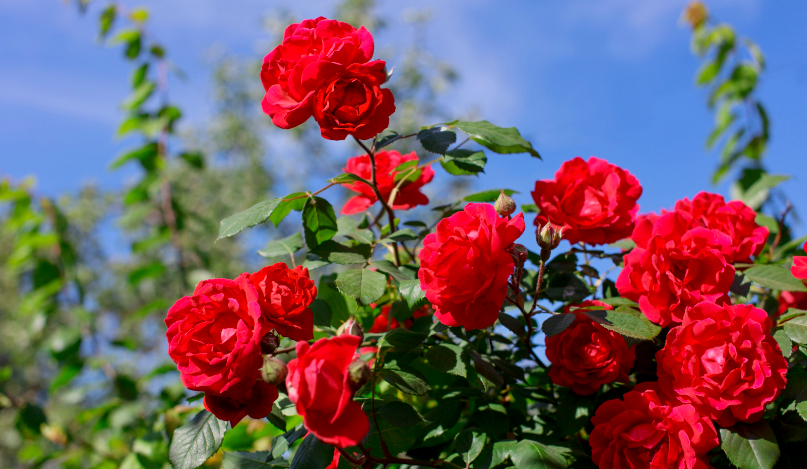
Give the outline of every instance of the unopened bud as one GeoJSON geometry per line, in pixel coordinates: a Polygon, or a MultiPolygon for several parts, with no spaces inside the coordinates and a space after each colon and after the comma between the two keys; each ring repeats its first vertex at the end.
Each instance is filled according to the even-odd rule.
{"type": "Polygon", "coordinates": [[[700,1],[695,0],[689,3],[686,7],[683,13],[683,19],[694,29],[698,27],[704,23],[708,17],[708,11],[705,5],[700,1]]]}
{"type": "Polygon", "coordinates": [[[270,331],[266,336],[264,336],[261,342],[261,353],[265,355],[269,355],[273,354],[278,347],[280,342],[280,338],[276,335],[274,331],[270,331]]]}
{"type": "Polygon", "coordinates": [[[512,255],[518,266],[523,266],[528,258],[528,251],[524,245],[518,244],[513,244],[512,249],[512,255]]]}
{"type": "Polygon", "coordinates": [[[546,223],[536,234],[537,243],[541,249],[541,257],[543,261],[548,261],[551,251],[557,248],[562,238],[562,227],[560,230],[556,230],[550,223],[546,223]]]}
{"type": "Polygon", "coordinates": [[[337,330],[337,336],[344,335],[353,335],[359,337],[360,343],[363,342],[364,335],[363,330],[357,321],[353,318],[350,318],[340,326],[337,330]]]}
{"type": "Polygon", "coordinates": [[[288,373],[287,365],[283,361],[268,355],[264,355],[264,362],[261,371],[261,377],[266,383],[276,385],[282,383],[285,379],[288,373]]]}
{"type": "Polygon", "coordinates": [[[371,376],[371,372],[370,369],[365,362],[361,360],[361,358],[357,356],[348,366],[348,381],[351,389],[355,392],[362,388],[369,380],[371,376]]]}
{"type": "Polygon", "coordinates": [[[514,213],[516,209],[516,205],[513,199],[510,197],[502,190],[495,203],[494,206],[495,209],[498,214],[503,217],[507,217],[514,213]]]}

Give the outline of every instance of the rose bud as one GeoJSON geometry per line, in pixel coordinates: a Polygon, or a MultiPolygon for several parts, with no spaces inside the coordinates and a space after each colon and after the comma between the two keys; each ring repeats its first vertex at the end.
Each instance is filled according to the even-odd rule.
{"type": "Polygon", "coordinates": [[[271,356],[265,355],[263,358],[264,362],[261,371],[261,379],[267,383],[275,385],[284,381],[288,373],[287,365],[282,361],[271,356]]]}
{"type": "Polygon", "coordinates": [[[528,258],[528,251],[524,245],[518,244],[514,244],[512,248],[512,252],[511,253],[518,266],[523,266],[528,258]]]}
{"type": "Polygon", "coordinates": [[[516,205],[513,199],[510,197],[502,190],[500,194],[495,202],[494,207],[497,213],[502,217],[508,217],[516,211],[516,205]]]}
{"type": "Polygon", "coordinates": [[[552,250],[558,247],[563,235],[563,228],[556,230],[550,223],[546,223],[536,234],[537,243],[541,249],[541,257],[543,261],[547,261],[552,250]]]}
{"type": "Polygon", "coordinates": [[[351,389],[356,392],[364,386],[369,380],[371,376],[371,370],[361,358],[357,356],[348,366],[348,382],[351,389]]]}
{"type": "Polygon", "coordinates": [[[354,318],[350,318],[340,326],[337,330],[336,336],[347,335],[351,335],[359,337],[361,343],[363,340],[364,334],[363,330],[357,321],[354,318]]]}
{"type": "Polygon", "coordinates": [[[265,355],[271,355],[278,348],[280,340],[273,330],[270,333],[263,337],[260,344],[261,348],[261,353],[265,355]]]}

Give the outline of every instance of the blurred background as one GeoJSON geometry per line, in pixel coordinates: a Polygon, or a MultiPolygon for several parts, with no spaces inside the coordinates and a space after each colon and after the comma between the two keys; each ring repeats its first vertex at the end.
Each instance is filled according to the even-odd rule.
{"type": "MultiPolygon", "coordinates": [[[[504,127],[516,126],[543,156],[543,161],[524,155],[492,155],[483,175],[455,178],[438,169],[435,182],[423,188],[434,204],[449,203],[469,193],[493,188],[514,188],[518,204],[529,204],[535,180],[552,178],[563,160],[596,155],[633,172],[643,185],[642,211],[656,211],[704,189],[745,200],[777,220],[789,200],[794,205],[785,241],[807,233],[799,218],[799,204],[806,199],[807,3],[752,0],[709,0],[707,24],[682,14],[688,2],[676,0],[462,1],[309,1],[121,0],[110,5],[104,1],[0,0],[0,125],[0,295],[0,460],[14,467],[160,467],[165,442],[153,435],[175,429],[187,397],[165,352],[163,316],[168,306],[203,278],[233,276],[269,262],[255,253],[269,239],[290,233],[298,219],[284,222],[277,230],[268,224],[214,244],[220,220],[267,198],[321,187],[359,150],[350,142],[323,141],[313,121],[290,132],[279,131],[261,111],[260,61],[279,41],[286,24],[321,15],[368,27],[375,37],[376,55],[396,68],[390,82],[399,108],[390,127],[404,134],[425,125],[456,119],[487,120],[504,127]],[[704,69],[724,45],[729,56],[714,77],[704,76],[704,69]],[[732,72],[742,62],[754,69],[753,81],[732,72]],[[716,89],[730,81],[736,96],[719,98],[716,89]],[[726,129],[708,149],[707,138],[722,123],[726,129]],[[692,25],[711,38],[705,45],[692,25]]],[[[257,426],[228,434],[230,448],[257,448],[273,428],[257,426]]],[[[340,189],[328,197],[338,207],[348,196],[340,189]]],[[[521,242],[535,249],[530,229],[521,242]]],[[[406,141],[396,149],[423,151],[406,141]]]]}

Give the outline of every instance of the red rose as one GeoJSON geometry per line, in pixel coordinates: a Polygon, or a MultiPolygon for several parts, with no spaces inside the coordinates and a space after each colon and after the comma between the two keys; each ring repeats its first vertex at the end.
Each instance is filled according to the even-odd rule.
{"type": "Polygon", "coordinates": [[[462,211],[440,221],[435,232],[426,236],[419,254],[421,265],[418,276],[427,299],[431,302],[438,320],[448,326],[462,326],[469,330],[486,328],[496,321],[507,291],[507,282],[514,269],[514,261],[508,250],[525,229],[522,213],[511,219],[499,218],[491,204],[470,203],[462,211]]]}
{"type": "Polygon", "coordinates": [[[770,332],[771,324],[766,312],[751,305],[728,305],[720,306],[703,301],[687,311],[682,325],[672,329],[667,336],[665,347],[657,353],[659,387],[668,396],[693,405],[700,412],[711,417],[722,427],[729,427],[737,421],[752,423],[760,419],[767,405],[775,400],[786,384],[787,362],[770,332]]]}
{"type": "MultiPolygon", "coordinates": [[[[549,375],[554,384],[569,387],[577,394],[586,395],[595,393],[601,385],[615,381],[628,382],[628,375],[635,359],[634,347],[628,347],[624,338],[617,333],[605,328],[582,313],[576,314],[570,311],[570,306],[565,306],[563,314],[575,314],[575,320],[569,327],[559,334],[546,338],[546,355],[552,365],[549,369],[549,375]]],[[[579,307],[598,306],[606,310],[612,310],[613,306],[595,300],[582,302],[579,307]]]]}
{"type": "Polygon", "coordinates": [[[759,254],[764,246],[769,234],[769,229],[760,226],[755,222],[756,212],[741,201],[733,201],[726,203],[721,195],[704,192],[700,192],[691,201],[685,198],[675,203],[675,211],[684,212],[692,217],[692,227],[698,226],[722,231],[733,240],[730,251],[726,255],[727,260],[732,263],[737,262],[743,263],[750,262],[750,258],[759,254]]]}
{"type": "Polygon", "coordinates": [[[276,126],[286,129],[296,127],[311,117],[313,99],[319,87],[350,64],[369,62],[373,54],[374,45],[372,36],[363,26],[358,30],[346,23],[320,17],[290,25],[285,31],[282,43],[264,58],[261,74],[261,81],[266,92],[262,104],[264,112],[272,117],[273,122],[276,126]]]}
{"type": "Polygon", "coordinates": [[[733,244],[731,238],[722,232],[698,227],[690,230],[691,220],[685,213],[670,212],[663,215],[643,217],[637,221],[632,237],[638,246],[624,257],[625,265],[615,284],[621,296],[638,302],[641,310],[650,320],[662,326],[681,322],[686,308],[702,301],[721,303],[730,302],[727,293],[734,280],[735,271],[722,254],[733,244]]]}
{"type": "Polygon", "coordinates": [[[272,329],[263,317],[257,303],[248,298],[257,296],[257,292],[245,280],[247,273],[235,280],[223,279],[212,279],[201,282],[191,296],[182,297],[169,309],[165,322],[168,328],[166,335],[169,355],[178,366],[183,384],[189,389],[206,393],[205,406],[219,418],[237,423],[245,414],[257,418],[265,417],[271,410],[271,404],[277,397],[277,389],[259,381],[262,362],[260,346],[261,338],[272,329]]]}
{"type": "Polygon", "coordinates": [[[313,340],[313,313],[309,307],[318,294],[315,284],[309,278],[308,268],[300,266],[290,269],[284,263],[280,262],[247,276],[249,282],[254,288],[257,293],[257,301],[264,317],[270,325],[274,327],[278,333],[293,340],[313,340]]]}
{"type": "MultiPolygon", "coordinates": [[[[376,170],[376,177],[379,191],[386,201],[389,201],[391,192],[398,185],[394,178],[399,172],[393,170],[399,165],[407,161],[418,161],[417,153],[413,152],[403,155],[396,151],[381,151],[375,154],[376,170]]],[[[424,167],[418,178],[401,186],[391,206],[395,210],[407,210],[419,205],[425,205],[430,201],[424,194],[420,192],[420,188],[431,181],[434,176],[434,171],[430,165],[424,167]]],[[[378,200],[373,190],[366,184],[359,182],[341,185],[360,194],[349,199],[340,212],[345,215],[349,215],[365,211],[373,205],[378,200]]],[[[371,164],[368,154],[349,158],[343,172],[357,175],[367,180],[371,180],[371,164]]]]}
{"type": "Polygon", "coordinates": [[[630,236],[634,226],[634,220],[639,208],[636,202],[642,193],[642,188],[637,179],[629,172],[604,160],[591,156],[587,162],[580,157],[564,162],[556,173],[554,180],[541,180],[536,182],[532,196],[540,211],[535,220],[536,227],[550,223],[556,228],[563,227],[563,238],[572,243],[582,242],[594,245],[611,243],[630,236]]]}
{"type": "Polygon", "coordinates": [[[592,450],[592,460],[601,469],[711,469],[707,455],[710,450],[718,446],[719,440],[714,426],[708,417],[699,414],[693,406],[663,399],[655,383],[643,383],[624,395],[622,400],[616,399],[607,401],[598,408],[592,420],[594,427],[589,439],[592,450]]]}
{"type": "MultiPolygon", "coordinates": [[[[807,256],[793,256],[793,264],[791,267],[791,273],[797,278],[803,280],[807,280],[807,256]]],[[[802,249],[807,251],[807,242],[802,249]]]]}
{"type": "Polygon", "coordinates": [[[778,314],[780,315],[786,312],[790,308],[805,310],[807,310],[807,292],[796,292],[782,291],[778,298],[778,314]]]}
{"type": "Polygon", "coordinates": [[[377,60],[364,64],[353,64],[336,74],[319,88],[313,100],[313,114],[321,129],[321,137],[332,140],[343,140],[349,135],[361,140],[373,138],[389,126],[389,118],[395,111],[394,98],[390,90],[380,88],[387,78],[386,65],[384,61],[377,60]]]}
{"type": "Polygon", "coordinates": [[[326,443],[343,448],[356,445],[365,437],[369,430],[369,421],[360,404],[352,400],[354,393],[349,382],[349,365],[358,357],[356,350],[360,343],[360,339],[352,334],[320,339],[311,345],[305,342],[297,342],[297,357],[288,363],[289,373],[286,380],[289,398],[296,406],[297,413],[303,417],[305,427],[319,439],[326,443]]]}
{"type": "MultiPolygon", "coordinates": [[[[382,333],[400,327],[400,323],[394,318],[390,318],[391,304],[383,306],[379,315],[375,317],[373,324],[369,331],[371,333],[382,333]]],[[[404,327],[408,329],[414,324],[414,320],[431,314],[427,304],[413,312],[412,317],[404,321],[404,327]]]]}

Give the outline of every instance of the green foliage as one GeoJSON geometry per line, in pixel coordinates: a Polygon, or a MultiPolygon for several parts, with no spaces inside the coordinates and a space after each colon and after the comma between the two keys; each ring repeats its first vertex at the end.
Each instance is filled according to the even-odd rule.
{"type": "Polygon", "coordinates": [[[174,469],[195,469],[203,463],[218,450],[222,443],[226,431],[230,429],[229,422],[220,421],[210,412],[203,410],[197,414],[185,425],[175,430],[170,447],[169,458],[174,469]]]}
{"type": "Polygon", "coordinates": [[[774,433],[766,421],[762,420],[753,424],[738,424],[730,428],[719,430],[722,442],[722,447],[731,462],[740,469],[772,469],[779,458],[780,452],[774,433]]]}

